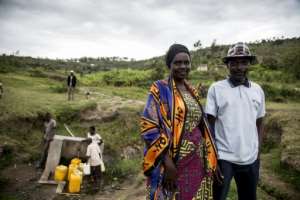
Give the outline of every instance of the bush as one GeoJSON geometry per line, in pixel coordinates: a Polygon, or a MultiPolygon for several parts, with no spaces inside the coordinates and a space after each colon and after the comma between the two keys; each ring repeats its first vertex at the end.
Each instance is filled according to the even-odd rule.
{"type": "Polygon", "coordinates": [[[29,71],[31,77],[40,77],[44,78],[48,76],[41,70],[39,69],[33,69],[29,71]]]}
{"type": "Polygon", "coordinates": [[[277,69],[281,66],[279,66],[279,62],[277,60],[274,56],[266,56],[264,57],[263,58],[261,64],[264,67],[270,69],[277,69]]]}
{"type": "Polygon", "coordinates": [[[129,69],[125,70],[114,70],[107,72],[103,75],[102,80],[106,85],[121,86],[143,86],[147,80],[148,81],[151,80],[151,71],[149,70],[141,71],[143,70],[136,70],[129,69]]]}
{"type": "Polygon", "coordinates": [[[51,86],[49,87],[50,91],[51,91],[55,93],[66,93],[68,89],[67,88],[66,86],[62,84],[63,85],[57,85],[51,86]]]}
{"type": "Polygon", "coordinates": [[[141,159],[139,158],[140,159],[136,159],[128,160],[127,159],[121,160],[115,160],[111,163],[108,163],[107,168],[106,166],[107,171],[106,172],[106,176],[113,178],[117,177],[118,178],[124,178],[128,176],[128,175],[137,174],[140,170],[141,172],[141,159]]]}
{"type": "Polygon", "coordinates": [[[290,74],[280,70],[272,70],[263,68],[258,65],[257,65],[250,67],[249,75],[250,79],[257,81],[274,82],[278,82],[293,83],[295,80],[295,78],[290,74]]]}
{"type": "Polygon", "coordinates": [[[278,85],[266,83],[264,83],[260,85],[263,89],[267,100],[271,100],[279,102],[283,102],[287,100],[292,100],[299,101],[300,99],[300,91],[292,86],[286,85],[278,85]]]}

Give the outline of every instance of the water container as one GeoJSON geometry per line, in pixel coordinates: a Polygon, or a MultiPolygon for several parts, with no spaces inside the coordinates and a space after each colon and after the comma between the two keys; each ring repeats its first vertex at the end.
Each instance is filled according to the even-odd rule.
{"type": "Polygon", "coordinates": [[[70,193],[76,193],[80,192],[81,177],[80,174],[76,173],[71,173],[69,182],[69,186],[68,188],[70,193]]]}
{"type": "Polygon", "coordinates": [[[55,181],[63,181],[65,180],[67,175],[68,169],[67,167],[63,165],[60,165],[56,167],[55,172],[55,178],[54,176],[55,181]]]}
{"type": "Polygon", "coordinates": [[[70,164],[68,170],[68,180],[70,180],[70,177],[74,170],[76,170],[78,167],[78,165],[74,164],[70,164]]]}
{"type": "Polygon", "coordinates": [[[82,173],[83,171],[84,163],[80,163],[78,167],[78,171],[79,169],[82,173]]]}
{"type": "Polygon", "coordinates": [[[71,164],[74,164],[79,165],[81,162],[82,161],[78,158],[74,158],[71,160],[71,164]]]}
{"type": "Polygon", "coordinates": [[[80,176],[80,183],[82,183],[83,177],[83,172],[77,169],[78,170],[74,170],[73,173],[80,176]]]}

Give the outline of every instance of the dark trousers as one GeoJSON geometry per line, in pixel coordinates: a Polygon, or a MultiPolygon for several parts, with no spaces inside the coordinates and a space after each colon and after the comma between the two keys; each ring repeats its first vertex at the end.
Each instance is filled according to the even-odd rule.
{"type": "Polygon", "coordinates": [[[226,200],[227,195],[230,188],[230,184],[233,177],[234,177],[237,187],[238,195],[238,199],[241,200],[256,200],[256,191],[258,182],[259,174],[259,160],[257,160],[253,163],[248,165],[239,165],[223,160],[219,160],[218,163],[219,166],[223,176],[224,176],[224,181],[222,185],[220,185],[216,183],[214,183],[214,200],[226,200]]]}
{"type": "Polygon", "coordinates": [[[97,166],[91,166],[91,173],[90,178],[91,176],[91,180],[93,183],[94,190],[95,189],[97,190],[100,189],[101,185],[101,166],[99,165],[97,166]]]}
{"type": "Polygon", "coordinates": [[[42,152],[39,164],[40,166],[38,167],[45,168],[46,161],[48,156],[48,152],[50,145],[51,141],[49,140],[45,140],[45,138],[42,142],[42,152]]]}

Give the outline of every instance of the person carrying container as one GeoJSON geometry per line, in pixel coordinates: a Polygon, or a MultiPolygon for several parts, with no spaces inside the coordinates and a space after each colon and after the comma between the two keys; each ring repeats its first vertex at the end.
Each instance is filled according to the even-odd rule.
{"type": "Polygon", "coordinates": [[[92,138],[87,138],[86,140],[88,144],[86,155],[86,156],[88,160],[87,162],[90,164],[91,172],[90,176],[90,180],[93,184],[93,189],[96,191],[100,189],[101,179],[102,174],[101,169],[102,158],[101,151],[98,144],[91,139],[92,138]]]}

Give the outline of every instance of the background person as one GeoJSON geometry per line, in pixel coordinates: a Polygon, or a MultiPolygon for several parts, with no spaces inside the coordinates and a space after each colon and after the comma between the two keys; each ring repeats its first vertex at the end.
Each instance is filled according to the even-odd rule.
{"type": "Polygon", "coordinates": [[[88,144],[86,155],[91,168],[91,170],[90,181],[91,181],[93,185],[93,189],[96,191],[100,189],[101,179],[101,162],[103,162],[102,159],[101,151],[98,144],[94,142],[93,141],[91,138],[89,138],[85,141],[87,141],[89,145],[88,144]]]}
{"type": "Polygon", "coordinates": [[[68,94],[68,100],[71,101],[69,100],[74,100],[74,96],[75,88],[77,83],[77,79],[75,75],[73,70],[71,70],[70,73],[67,78],[68,94]]]}
{"type": "Polygon", "coordinates": [[[45,163],[47,159],[49,147],[51,142],[53,139],[55,134],[55,130],[57,125],[55,120],[54,120],[52,116],[48,111],[45,116],[44,129],[44,133],[42,143],[42,154],[39,162],[37,165],[38,168],[44,168],[45,163]]]}
{"type": "Polygon", "coordinates": [[[104,147],[104,143],[102,138],[99,133],[96,133],[96,129],[95,126],[90,126],[89,131],[87,134],[87,138],[91,138],[93,142],[97,143],[99,145],[101,152],[102,155],[103,153],[104,147]]]}

